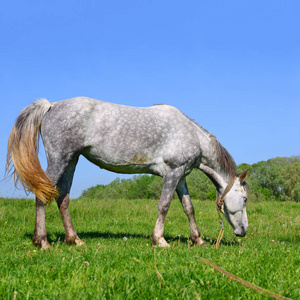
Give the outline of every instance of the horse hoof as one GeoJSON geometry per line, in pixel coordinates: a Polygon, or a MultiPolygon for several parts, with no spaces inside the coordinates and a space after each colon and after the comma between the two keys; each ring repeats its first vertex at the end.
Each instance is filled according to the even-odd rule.
{"type": "Polygon", "coordinates": [[[76,247],[77,246],[79,247],[85,245],[87,244],[79,238],[77,237],[75,240],[76,247]]]}
{"type": "Polygon", "coordinates": [[[163,237],[161,238],[159,238],[157,245],[159,247],[165,248],[169,248],[170,246],[163,237]]]}
{"type": "Polygon", "coordinates": [[[46,240],[48,239],[45,239],[33,238],[33,242],[34,246],[39,247],[43,250],[49,249],[51,247],[48,241],[46,240]]]}
{"type": "Polygon", "coordinates": [[[42,240],[40,244],[41,248],[41,250],[48,250],[50,247],[51,249],[51,247],[48,241],[46,240],[42,240]]]}
{"type": "Polygon", "coordinates": [[[205,247],[206,245],[205,241],[200,237],[199,237],[194,241],[194,245],[198,247],[205,247]]]}

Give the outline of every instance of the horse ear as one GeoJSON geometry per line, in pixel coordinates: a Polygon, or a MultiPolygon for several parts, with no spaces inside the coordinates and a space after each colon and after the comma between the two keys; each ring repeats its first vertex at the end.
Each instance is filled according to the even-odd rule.
{"type": "Polygon", "coordinates": [[[248,169],[245,170],[241,173],[239,177],[240,183],[244,182],[245,178],[246,180],[248,169]]]}

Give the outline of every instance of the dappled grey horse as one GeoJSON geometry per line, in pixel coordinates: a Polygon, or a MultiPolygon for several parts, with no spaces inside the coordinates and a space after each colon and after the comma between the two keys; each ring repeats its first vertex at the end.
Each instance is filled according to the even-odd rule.
{"type": "Polygon", "coordinates": [[[120,173],[148,173],[163,177],[163,185],[158,208],[158,217],[152,235],[152,243],[164,247],[169,246],[164,237],[164,223],[173,194],[177,192],[190,225],[191,239],[196,245],[203,245],[204,241],[201,237],[195,218],[193,208],[186,183],[186,176],[195,168],[202,170],[211,180],[216,187],[218,197],[222,196],[222,211],[237,236],[244,236],[248,228],[246,210],[247,192],[244,181],[248,171],[243,172],[240,176],[236,176],[236,167],[232,158],[215,137],[175,108],[168,105],[158,105],[146,108],[131,107],[109,103],[85,97],[78,97],[53,103],[41,99],[28,106],[20,113],[9,137],[6,169],[7,173],[13,172],[16,180],[36,195],[36,222],[33,242],[43,248],[50,247],[47,239],[45,215],[46,202],[56,199],[65,229],[65,243],[85,244],[78,236],[73,226],[69,211],[69,195],[76,166],[80,154],[101,168],[120,173]],[[46,173],[42,170],[37,153],[39,133],[43,141],[48,163],[46,173]]]}

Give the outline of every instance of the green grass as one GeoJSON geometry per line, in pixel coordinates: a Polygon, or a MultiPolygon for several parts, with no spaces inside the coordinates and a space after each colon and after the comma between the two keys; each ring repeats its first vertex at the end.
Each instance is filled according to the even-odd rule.
{"type": "Polygon", "coordinates": [[[291,202],[248,203],[249,230],[247,236],[241,239],[241,248],[228,223],[225,224],[225,233],[220,247],[216,250],[214,243],[220,230],[214,203],[207,201],[194,201],[196,216],[200,230],[207,243],[206,248],[197,248],[190,245],[188,221],[182,210],[179,201],[173,201],[168,214],[165,229],[165,237],[172,247],[168,249],[152,248],[150,237],[157,215],[157,201],[145,200],[92,201],[86,200],[71,200],[70,208],[74,225],[80,237],[87,243],[87,247],[65,246],[63,226],[55,203],[47,207],[47,218],[48,240],[53,245],[51,250],[42,251],[34,247],[31,242],[34,226],[35,202],[30,200],[8,200],[0,199],[0,299],[168,299],[269,299],[266,295],[254,291],[239,284],[222,275],[202,262],[200,256],[207,259],[233,274],[266,289],[293,299],[300,299],[300,204],[291,202]]]}

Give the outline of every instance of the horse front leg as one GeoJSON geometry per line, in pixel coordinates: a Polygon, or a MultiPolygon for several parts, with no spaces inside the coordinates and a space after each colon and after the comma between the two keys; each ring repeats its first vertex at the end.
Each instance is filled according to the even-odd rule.
{"type": "Polygon", "coordinates": [[[197,246],[204,246],[205,242],[202,238],[195,219],[194,208],[192,204],[190,196],[188,190],[185,178],[182,178],[179,183],[176,190],[184,211],[188,218],[190,226],[190,234],[192,242],[197,246]]]}
{"type": "Polygon", "coordinates": [[[46,222],[46,204],[37,198],[36,199],[36,220],[34,233],[33,237],[33,241],[34,245],[42,247],[40,248],[42,249],[46,249],[50,247],[50,245],[47,239],[46,222]]]}
{"type": "Polygon", "coordinates": [[[174,193],[177,185],[183,173],[180,169],[164,176],[164,179],[162,191],[160,199],[158,206],[158,216],[151,238],[153,244],[159,247],[171,247],[166,241],[164,237],[164,224],[167,213],[174,193]]]}
{"type": "Polygon", "coordinates": [[[79,246],[85,245],[85,241],[84,243],[78,236],[74,228],[69,211],[69,194],[63,194],[62,196],[61,194],[57,202],[58,206],[64,226],[65,232],[65,243],[68,244],[75,244],[79,246]]]}

